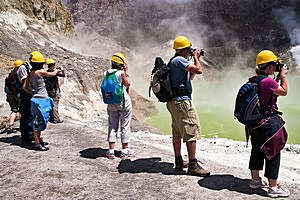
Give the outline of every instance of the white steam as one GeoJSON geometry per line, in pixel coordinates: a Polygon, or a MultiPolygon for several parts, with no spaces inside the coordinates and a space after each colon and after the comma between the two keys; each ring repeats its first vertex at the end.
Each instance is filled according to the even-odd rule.
{"type": "Polygon", "coordinates": [[[122,51],[124,48],[120,46],[111,38],[106,37],[99,35],[96,31],[90,30],[89,31],[84,22],[80,23],[75,24],[76,37],[72,38],[53,38],[54,41],[65,48],[77,53],[84,55],[90,56],[94,56],[104,58],[110,58],[113,53],[122,51]]]}
{"type": "Polygon", "coordinates": [[[277,18],[281,23],[288,33],[290,38],[292,47],[291,50],[292,53],[296,63],[297,69],[300,70],[300,19],[296,12],[295,11],[296,6],[296,2],[290,1],[290,6],[286,6],[282,8],[274,10],[274,13],[277,18]]]}

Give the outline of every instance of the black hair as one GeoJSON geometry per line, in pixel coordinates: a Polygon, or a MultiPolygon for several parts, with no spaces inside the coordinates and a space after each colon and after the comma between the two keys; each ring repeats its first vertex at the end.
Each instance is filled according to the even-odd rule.
{"type": "Polygon", "coordinates": [[[32,65],[32,70],[36,70],[43,69],[43,67],[44,63],[40,63],[30,62],[31,67],[32,65]]]}
{"type": "Polygon", "coordinates": [[[112,63],[111,67],[112,65],[112,67],[110,68],[115,69],[121,70],[124,66],[125,65],[121,64],[112,63]]]}

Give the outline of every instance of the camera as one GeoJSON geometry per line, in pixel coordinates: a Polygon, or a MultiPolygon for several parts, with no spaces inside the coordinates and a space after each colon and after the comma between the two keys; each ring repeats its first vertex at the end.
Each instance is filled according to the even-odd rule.
{"type": "MultiPolygon", "coordinates": [[[[199,48],[190,48],[190,56],[193,56],[194,51],[195,51],[199,48]]],[[[205,54],[204,49],[199,49],[200,51],[200,56],[204,56],[204,52],[205,54]]]]}
{"type": "Polygon", "coordinates": [[[275,71],[278,72],[280,72],[282,68],[285,64],[278,61],[276,63],[276,67],[275,71]]]}

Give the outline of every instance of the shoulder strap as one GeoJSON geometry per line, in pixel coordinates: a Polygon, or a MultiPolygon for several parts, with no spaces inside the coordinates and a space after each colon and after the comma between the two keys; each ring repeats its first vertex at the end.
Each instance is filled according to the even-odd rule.
{"type": "MultiPolygon", "coordinates": [[[[272,109],[270,103],[271,105],[271,101],[274,94],[272,93],[267,103],[267,110],[263,112],[267,112],[266,111],[270,110],[271,113],[272,111],[272,109]]],[[[256,78],[256,82],[259,88],[259,82],[265,78],[269,77],[266,75],[261,75],[256,78]]],[[[259,93],[258,94],[259,96],[259,93]]]]}
{"type": "Polygon", "coordinates": [[[265,75],[258,75],[260,76],[256,77],[256,82],[257,84],[262,80],[265,78],[267,78],[267,76],[265,75]]]}
{"type": "Polygon", "coordinates": [[[117,71],[118,70],[112,72],[108,72],[108,70],[105,75],[105,77],[111,76],[112,75],[116,73],[117,71]]]}
{"type": "MultiPolygon", "coordinates": [[[[185,73],[184,77],[183,77],[175,88],[179,87],[179,84],[180,86],[187,77],[188,72],[186,70],[185,73]]],[[[169,65],[174,58],[180,55],[176,54],[169,60],[168,65],[169,65]]]]}

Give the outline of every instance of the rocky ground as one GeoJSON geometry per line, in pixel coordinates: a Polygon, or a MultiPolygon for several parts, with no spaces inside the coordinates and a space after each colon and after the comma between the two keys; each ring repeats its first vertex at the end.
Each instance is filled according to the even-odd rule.
{"type": "MultiPolygon", "coordinates": [[[[135,121],[133,125],[133,129],[130,147],[135,150],[136,156],[126,160],[117,159],[109,160],[104,156],[107,149],[106,134],[106,121],[100,121],[96,129],[75,121],[68,120],[63,124],[49,124],[48,128],[41,134],[49,144],[50,150],[45,152],[33,151],[22,146],[19,132],[11,134],[0,133],[0,199],[115,199],[242,199],[246,200],[267,199],[265,190],[261,189],[255,190],[249,188],[249,172],[247,168],[250,148],[245,148],[245,143],[216,138],[208,139],[202,139],[198,144],[197,158],[202,162],[204,167],[211,171],[211,176],[205,178],[189,176],[184,173],[176,173],[173,168],[173,155],[170,136],[161,134],[157,130],[135,121]]],[[[288,199],[299,199],[300,192],[300,156],[296,145],[288,145],[282,154],[282,165],[279,178],[282,184],[292,192],[288,199]]],[[[183,147],[183,154],[186,158],[186,151],[183,147]]],[[[118,151],[121,144],[117,143],[118,151]]],[[[115,155],[120,156],[120,150],[115,155]]]]}

